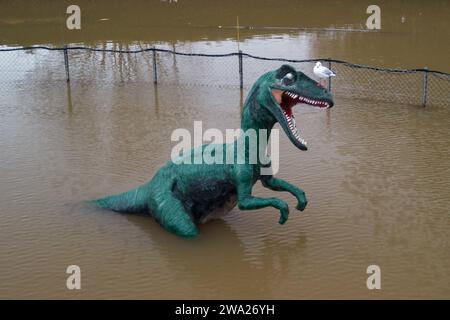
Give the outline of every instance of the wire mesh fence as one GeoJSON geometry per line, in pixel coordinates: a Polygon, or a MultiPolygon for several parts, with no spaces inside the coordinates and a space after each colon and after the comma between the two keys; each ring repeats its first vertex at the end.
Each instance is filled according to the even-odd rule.
{"type": "Polygon", "coordinates": [[[0,48],[0,90],[2,94],[9,94],[13,91],[30,90],[30,86],[42,88],[49,84],[66,81],[81,82],[85,85],[106,86],[112,83],[125,83],[129,85],[140,83],[152,83],[183,87],[196,86],[203,86],[232,89],[248,89],[260,75],[267,71],[278,68],[282,63],[288,63],[314,79],[313,68],[316,61],[320,61],[335,72],[337,76],[328,80],[328,87],[335,96],[367,99],[408,104],[446,106],[450,105],[450,73],[421,69],[406,70],[396,69],[388,69],[365,66],[332,59],[321,59],[299,60],[260,57],[240,52],[224,54],[210,54],[184,53],[166,49],[136,47],[124,49],[113,47],[94,48],[75,46],[57,48],[40,46],[34,47],[0,48]]]}

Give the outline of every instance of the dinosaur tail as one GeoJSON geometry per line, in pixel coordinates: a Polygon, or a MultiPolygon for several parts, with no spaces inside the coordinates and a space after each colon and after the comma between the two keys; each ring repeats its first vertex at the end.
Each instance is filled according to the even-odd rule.
{"type": "Polygon", "coordinates": [[[148,212],[149,192],[150,182],[136,188],[123,193],[118,194],[109,196],[99,199],[93,200],[92,202],[97,205],[103,208],[108,209],[119,212],[130,213],[141,213],[148,212]]]}

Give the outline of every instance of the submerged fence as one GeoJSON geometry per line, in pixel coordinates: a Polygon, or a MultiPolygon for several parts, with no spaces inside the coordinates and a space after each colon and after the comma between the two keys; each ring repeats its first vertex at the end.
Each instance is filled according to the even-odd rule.
{"type": "Polygon", "coordinates": [[[211,54],[185,53],[167,49],[155,48],[126,49],[94,48],[79,46],[66,46],[57,48],[42,46],[32,47],[6,48],[0,49],[0,86],[31,84],[35,81],[59,81],[64,80],[68,82],[81,81],[90,81],[105,82],[111,81],[148,82],[156,84],[168,84],[178,86],[209,86],[223,88],[249,88],[259,75],[269,70],[277,68],[283,63],[289,63],[309,76],[315,78],[312,71],[315,62],[319,61],[336,73],[336,77],[328,79],[328,87],[335,96],[368,99],[419,105],[433,105],[450,106],[450,73],[424,69],[387,69],[355,64],[335,59],[316,59],[300,60],[255,56],[241,51],[225,54],[211,54]],[[23,65],[31,60],[32,67],[23,65]],[[51,52],[59,52],[63,55],[55,54],[51,52]]]}

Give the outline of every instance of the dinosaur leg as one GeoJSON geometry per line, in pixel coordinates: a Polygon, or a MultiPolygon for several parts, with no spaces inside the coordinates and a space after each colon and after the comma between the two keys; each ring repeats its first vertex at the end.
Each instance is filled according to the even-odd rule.
{"type": "Polygon", "coordinates": [[[290,193],[296,197],[298,202],[296,209],[303,211],[307,205],[307,201],[305,193],[303,190],[283,180],[272,176],[262,176],[261,181],[264,187],[268,188],[275,191],[286,191],[290,193]]]}
{"type": "Polygon", "coordinates": [[[175,198],[170,190],[168,190],[152,194],[149,205],[152,216],[157,220],[157,222],[167,230],[179,236],[188,237],[193,237],[198,235],[198,230],[190,215],[185,210],[183,205],[179,199],[175,198]]]}
{"type": "Polygon", "coordinates": [[[286,202],[278,198],[273,197],[271,198],[265,198],[255,197],[251,195],[251,184],[241,184],[237,186],[238,204],[239,209],[244,210],[251,210],[271,206],[279,210],[280,212],[280,216],[279,223],[283,224],[287,221],[289,213],[289,209],[286,202]]]}

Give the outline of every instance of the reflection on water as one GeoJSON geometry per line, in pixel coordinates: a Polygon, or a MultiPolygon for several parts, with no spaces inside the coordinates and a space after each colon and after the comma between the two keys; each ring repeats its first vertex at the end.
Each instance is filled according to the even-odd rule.
{"type": "MultiPolygon", "coordinates": [[[[35,98],[39,87],[10,99],[2,98],[1,147],[1,243],[1,295],[19,297],[61,297],[200,298],[302,298],[373,297],[365,288],[365,268],[371,263],[378,263],[383,269],[383,297],[448,297],[448,268],[449,186],[448,109],[383,104],[339,98],[336,106],[327,113],[301,107],[296,110],[298,123],[312,146],[308,152],[297,151],[283,135],[281,143],[280,176],[303,187],[309,195],[310,205],[304,213],[292,212],[290,220],[283,226],[277,225],[278,213],[270,209],[242,213],[236,209],[223,220],[202,225],[200,238],[191,240],[180,239],[166,232],[150,218],[122,215],[84,205],[83,200],[125,190],[147,180],[170,156],[170,133],[177,127],[192,129],[193,120],[203,119],[205,127],[234,128],[239,124],[239,94],[236,90],[199,87],[147,86],[129,83],[92,88],[79,83],[72,83],[72,108],[68,104],[65,82],[45,87],[46,97],[35,98]],[[64,290],[65,265],[80,264],[84,276],[82,293],[74,293],[64,290]]],[[[273,197],[273,192],[258,185],[254,193],[273,197]]],[[[293,208],[296,202],[288,195],[277,193],[293,208]]]]}
{"type": "MultiPolygon", "coordinates": [[[[29,298],[361,298],[448,298],[450,278],[449,234],[450,216],[449,107],[420,107],[338,97],[335,108],[325,112],[301,106],[295,110],[298,124],[310,146],[308,152],[300,152],[281,134],[280,177],[304,188],[310,200],[307,210],[301,214],[293,210],[286,225],[278,225],[278,212],[269,208],[248,212],[235,209],[223,219],[201,226],[201,235],[196,239],[180,239],[166,232],[149,217],[123,215],[89,206],[82,201],[129,189],[146,181],[170,156],[170,135],[174,129],[182,127],[192,130],[194,120],[203,120],[203,128],[235,128],[239,125],[242,100],[239,90],[226,84],[236,80],[237,59],[221,64],[161,55],[161,84],[153,86],[151,57],[130,55],[94,55],[88,59],[72,59],[70,87],[66,84],[62,53],[9,54],[1,61],[0,94],[0,251],[0,297],[29,298]],[[65,289],[66,266],[72,264],[80,265],[82,274],[82,291],[74,292],[65,289]],[[373,293],[366,288],[366,267],[377,263],[382,269],[382,291],[373,293]],[[210,73],[211,84],[193,84],[195,77],[210,73]]],[[[281,33],[248,30],[242,49],[260,54],[306,58],[313,56],[330,56],[366,62],[372,58],[386,65],[431,63],[446,67],[445,50],[433,52],[434,40],[428,39],[432,49],[419,46],[417,52],[405,53],[406,49],[387,54],[385,49],[397,39],[406,48],[435,27],[411,33],[409,41],[401,34],[281,33]],[[369,38],[383,46],[357,45],[369,38]]],[[[175,44],[185,51],[235,51],[235,41],[222,38],[225,33],[205,29],[179,30],[166,33],[168,42],[159,45],[170,46],[170,36],[176,34],[195,41],[175,44]],[[219,41],[197,41],[203,32],[219,41]]],[[[130,45],[134,20],[128,18],[131,27],[126,35],[115,30],[125,43],[100,41],[94,45],[130,45]]],[[[14,33],[10,22],[6,34],[10,44],[27,42],[14,33]]],[[[249,83],[261,68],[248,61],[249,83]]],[[[273,197],[275,192],[262,188],[258,183],[254,194],[273,197]]],[[[422,10],[438,15],[440,1],[436,1],[422,10]]],[[[294,208],[296,203],[290,195],[275,193],[294,208]]],[[[223,18],[233,20],[235,13],[224,7],[223,18]]],[[[403,12],[408,16],[420,6],[414,3],[403,12]]],[[[285,26],[293,25],[294,17],[287,15],[285,26]]],[[[153,45],[153,38],[138,44],[144,47],[153,45]]],[[[121,7],[116,3],[111,10],[120,16],[121,7]]],[[[192,11],[177,21],[183,26],[184,17],[196,17],[192,11]]],[[[248,17],[249,24],[256,25],[260,18],[248,17]]],[[[42,22],[39,28],[46,29],[52,22],[42,22]]],[[[351,18],[358,11],[356,7],[348,11],[351,18]]],[[[58,43],[58,37],[43,42],[58,43]]]]}
{"type": "Polygon", "coordinates": [[[152,43],[158,45],[170,44],[174,46],[190,44],[193,50],[198,49],[195,42],[204,42],[201,49],[218,52],[236,51],[236,17],[239,16],[240,25],[241,50],[251,53],[294,58],[324,58],[331,57],[356,63],[401,68],[417,68],[426,67],[449,72],[448,57],[450,50],[450,42],[442,40],[448,38],[448,19],[450,8],[446,0],[429,1],[425,6],[421,1],[381,0],[376,3],[381,7],[382,27],[380,32],[308,31],[303,29],[318,30],[342,29],[351,31],[365,29],[368,3],[355,0],[330,0],[326,2],[285,0],[279,1],[223,1],[219,3],[203,0],[179,1],[175,3],[162,2],[158,0],[135,0],[132,5],[119,0],[95,2],[84,0],[77,1],[82,13],[82,29],[74,32],[65,28],[66,10],[71,1],[30,1],[11,4],[6,0],[0,0],[0,14],[1,44],[16,45],[83,43],[94,45],[108,41],[125,45],[131,43],[152,43]],[[313,52],[304,44],[308,39],[313,47],[313,52]],[[271,38],[270,45],[265,40],[271,38]]]}

